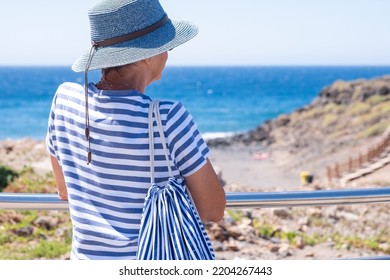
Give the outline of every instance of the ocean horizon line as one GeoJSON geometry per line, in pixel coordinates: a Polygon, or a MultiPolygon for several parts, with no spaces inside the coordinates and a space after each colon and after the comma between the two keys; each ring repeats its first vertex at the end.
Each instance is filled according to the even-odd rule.
{"type": "MultiPolygon", "coordinates": [[[[390,64],[327,64],[266,64],[262,65],[256,64],[221,64],[189,65],[169,65],[167,64],[166,68],[224,68],[222,67],[231,68],[356,68],[365,67],[382,68],[386,68],[390,67],[390,64]]],[[[0,64],[0,68],[67,68],[71,69],[71,64],[14,64],[0,64]]],[[[95,69],[91,71],[96,71],[95,69]]]]}

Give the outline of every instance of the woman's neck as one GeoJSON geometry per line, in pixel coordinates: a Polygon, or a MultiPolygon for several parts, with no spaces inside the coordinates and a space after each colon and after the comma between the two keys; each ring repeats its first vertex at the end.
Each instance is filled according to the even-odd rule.
{"type": "Polygon", "coordinates": [[[138,83],[134,83],[128,82],[126,83],[110,81],[105,80],[102,78],[99,82],[95,84],[96,87],[101,90],[136,90],[144,94],[145,88],[146,87],[138,83]]]}
{"type": "Polygon", "coordinates": [[[105,72],[102,76],[101,79],[96,85],[97,88],[103,90],[136,90],[142,93],[144,93],[146,86],[151,82],[148,82],[148,73],[146,68],[141,65],[135,64],[123,66],[117,69],[113,69],[105,72]]]}

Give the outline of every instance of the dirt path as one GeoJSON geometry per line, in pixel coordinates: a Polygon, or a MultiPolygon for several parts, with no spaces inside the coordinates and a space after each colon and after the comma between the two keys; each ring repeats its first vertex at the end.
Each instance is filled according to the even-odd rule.
{"type": "Polygon", "coordinates": [[[241,190],[261,191],[290,190],[298,189],[300,185],[300,175],[284,170],[273,161],[272,156],[265,153],[260,153],[254,148],[240,147],[228,147],[212,148],[212,153],[210,160],[216,168],[221,171],[223,179],[230,188],[233,186],[240,186],[241,190]]]}

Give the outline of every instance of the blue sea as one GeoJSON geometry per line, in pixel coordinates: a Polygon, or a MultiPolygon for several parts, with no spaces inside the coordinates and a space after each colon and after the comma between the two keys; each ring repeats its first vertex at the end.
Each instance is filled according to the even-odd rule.
{"type": "MultiPolygon", "coordinates": [[[[267,120],[274,118],[281,114],[289,113],[311,102],[325,86],[332,84],[335,80],[348,80],[364,78],[368,79],[390,74],[390,67],[365,67],[360,67],[167,67],[164,71],[162,79],[147,88],[146,94],[156,99],[172,99],[182,101],[186,108],[192,113],[201,133],[207,138],[238,132],[243,132],[253,129],[267,120]]],[[[72,72],[69,67],[0,67],[0,139],[15,139],[28,137],[35,139],[44,139],[46,130],[48,116],[53,96],[59,84],[68,81],[83,83],[83,74],[72,72]]],[[[99,80],[100,73],[95,71],[90,73],[89,80],[95,82],[99,80]]]]}

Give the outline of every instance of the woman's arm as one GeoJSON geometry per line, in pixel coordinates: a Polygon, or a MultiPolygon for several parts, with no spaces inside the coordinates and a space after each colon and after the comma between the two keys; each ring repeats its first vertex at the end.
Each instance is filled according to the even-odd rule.
{"type": "Polygon", "coordinates": [[[187,186],[196,205],[196,207],[203,222],[208,221],[216,222],[220,221],[223,217],[226,204],[225,192],[221,184],[219,179],[214,170],[209,160],[207,160],[207,163],[195,173],[189,176],[185,177],[187,186]]]}
{"type": "Polygon", "coordinates": [[[51,163],[54,176],[57,187],[58,192],[59,196],[62,200],[68,200],[68,195],[64,177],[62,170],[56,158],[52,156],[50,156],[51,163]]]}

